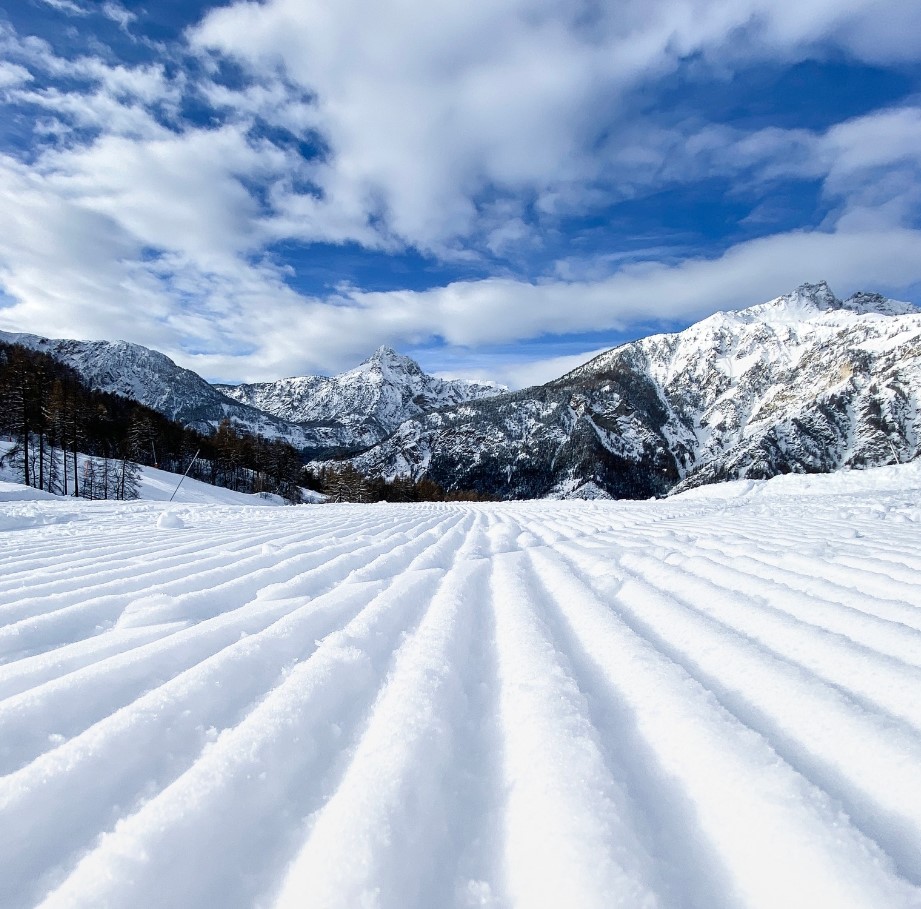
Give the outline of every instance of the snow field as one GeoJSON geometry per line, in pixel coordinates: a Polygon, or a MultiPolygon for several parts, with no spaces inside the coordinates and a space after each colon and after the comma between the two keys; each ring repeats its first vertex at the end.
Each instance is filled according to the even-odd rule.
{"type": "Polygon", "coordinates": [[[866,907],[921,907],[921,707],[921,471],[911,465],[850,476],[735,484],[657,502],[353,505],[269,509],[215,505],[16,500],[0,503],[0,902],[3,907],[476,907],[866,907]]]}

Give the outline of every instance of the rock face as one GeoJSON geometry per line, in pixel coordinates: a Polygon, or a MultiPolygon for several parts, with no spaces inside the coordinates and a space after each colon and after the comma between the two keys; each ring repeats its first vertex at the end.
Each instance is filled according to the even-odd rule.
{"type": "Polygon", "coordinates": [[[414,360],[383,346],[355,369],[333,377],[311,376],[281,379],[274,382],[215,387],[237,401],[286,420],[339,433],[342,447],[366,447],[380,442],[405,421],[438,408],[496,396],[508,390],[503,387],[458,380],[447,381],[425,374],[414,360]]]}
{"type": "Polygon", "coordinates": [[[449,487],[467,487],[509,498],[551,496],[644,497],[727,479],[764,478],[787,472],[817,472],[894,463],[918,457],[921,439],[921,313],[916,307],[864,292],[840,301],[823,282],[739,312],[718,313],[680,333],[656,335],[613,349],[547,385],[451,407],[416,417],[402,424],[390,437],[353,460],[360,470],[387,475],[427,476],[449,487]]]}

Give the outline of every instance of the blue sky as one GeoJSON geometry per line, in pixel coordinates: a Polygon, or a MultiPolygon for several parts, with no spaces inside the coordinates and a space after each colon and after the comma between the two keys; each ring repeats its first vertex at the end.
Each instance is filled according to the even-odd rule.
{"type": "Polygon", "coordinates": [[[183,0],[0,0],[0,328],[58,336],[124,338],[160,349],[209,378],[236,381],[347,369],[383,343],[412,354],[430,371],[522,384],[551,378],[599,350],[655,330],[679,328],[718,309],[745,307],[824,278],[840,296],[865,288],[921,303],[921,0],[624,0],[617,4],[547,0],[441,0],[436,5],[394,0],[270,0],[216,4],[183,0]]]}

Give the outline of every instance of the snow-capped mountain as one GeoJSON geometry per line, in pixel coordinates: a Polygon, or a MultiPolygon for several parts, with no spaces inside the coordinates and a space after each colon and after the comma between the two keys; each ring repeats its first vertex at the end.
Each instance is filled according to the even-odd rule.
{"type": "Polygon", "coordinates": [[[181,367],[159,351],[123,341],[84,341],[46,338],[31,334],[0,332],[0,341],[23,346],[45,353],[75,369],[90,386],[96,389],[121,395],[146,405],[173,419],[205,432],[215,429],[225,418],[240,428],[270,438],[281,438],[300,448],[316,445],[316,433],[307,432],[293,424],[226,397],[196,373],[181,367]]]}
{"type": "Polygon", "coordinates": [[[329,457],[358,451],[381,441],[402,422],[436,408],[505,392],[505,387],[457,380],[447,381],[425,374],[415,361],[384,347],[355,369],[334,377],[312,376],[251,385],[211,385],[195,372],[185,369],[160,352],[127,342],[85,341],[46,338],[31,334],[0,332],[0,341],[41,351],[74,368],[92,388],[122,395],[144,404],[180,422],[208,433],[226,419],[244,431],[287,441],[311,457],[329,457]]]}
{"type": "Polygon", "coordinates": [[[427,476],[450,488],[471,488],[509,498],[563,496],[644,497],[726,479],[888,464],[913,459],[921,449],[921,310],[868,292],[839,301],[823,281],[749,309],[716,314],[679,333],[656,335],[613,349],[547,385],[509,393],[500,387],[428,377],[413,360],[384,347],[355,369],[334,377],[300,377],[253,385],[213,386],[158,352],[129,343],[67,341],[0,332],[0,340],[42,350],[76,368],[93,387],[126,395],[185,423],[207,430],[226,418],[242,429],[289,441],[311,458],[327,458],[355,452],[354,465],[367,474],[427,476]]]}
{"type": "Polygon", "coordinates": [[[918,456],[921,443],[921,313],[916,307],[864,292],[840,301],[823,282],[742,311],[716,314],[679,333],[656,335],[610,350],[563,377],[545,385],[481,401],[473,401],[406,421],[389,439],[355,459],[356,466],[368,473],[426,475],[445,485],[472,488],[509,498],[576,495],[651,496],[727,478],[762,478],[789,472],[818,472],[907,461],[918,456]]]}
{"type": "Polygon", "coordinates": [[[504,387],[460,380],[444,380],[426,374],[415,361],[384,345],[356,368],[333,377],[313,376],[287,378],[265,383],[216,386],[221,392],[237,401],[291,422],[341,427],[354,446],[367,446],[379,442],[405,421],[435,409],[498,395],[508,390],[504,387]]]}

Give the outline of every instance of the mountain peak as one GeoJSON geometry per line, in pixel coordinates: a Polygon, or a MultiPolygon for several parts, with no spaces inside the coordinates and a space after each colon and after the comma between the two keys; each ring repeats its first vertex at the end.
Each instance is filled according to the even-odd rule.
{"type": "Polygon", "coordinates": [[[782,322],[810,320],[819,314],[841,309],[843,305],[824,280],[816,283],[804,283],[791,292],[780,296],[769,301],[736,311],[728,315],[746,322],[752,320],[772,322],[782,322]]]}
{"type": "Polygon", "coordinates": [[[409,357],[399,353],[389,346],[383,344],[369,357],[361,363],[359,368],[365,366],[383,366],[414,372],[421,372],[419,365],[416,361],[409,357]]]}
{"type": "Polygon", "coordinates": [[[779,310],[808,317],[810,309],[822,312],[838,312],[845,311],[860,315],[871,314],[889,316],[916,314],[921,310],[912,304],[889,299],[878,293],[860,291],[845,300],[838,299],[824,280],[817,283],[804,283],[790,293],[753,309],[758,311],[779,310]]]}
{"type": "Polygon", "coordinates": [[[767,302],[739,311],[735,315],[744,319],[754,318],[781,322],[809,320],[826,313],[848,313],[856,315],[870,314],[892,316],[918,313],[919,309],[914,305],[891,300],[877,293],[859,292],[844,300],[838,299],[824,280],[816,283],[804,283],[791,292],[767,302]]]}
{"type": "Polygon", "coordinates": [[[826,281],[822,280],[816,283],[803,283],[790,294],[780,298],[798,302],[808,302],[824,310],[841,308],[841,302],[830,289],[826,281]]]}

